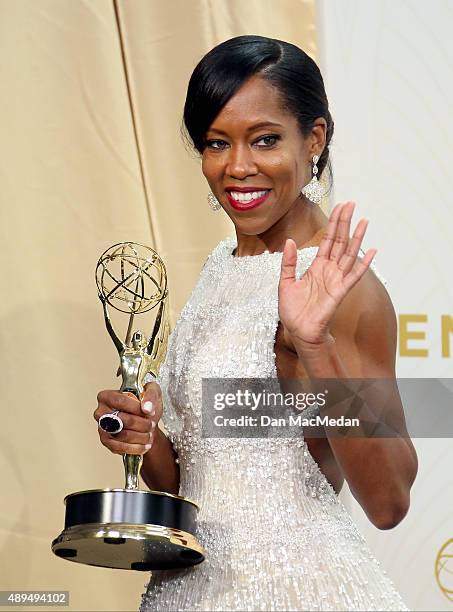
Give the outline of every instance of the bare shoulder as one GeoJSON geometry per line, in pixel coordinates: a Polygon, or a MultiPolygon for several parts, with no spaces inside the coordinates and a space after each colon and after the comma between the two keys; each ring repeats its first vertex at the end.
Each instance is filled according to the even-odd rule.
{"type": "MultiPolygon", "coordinates": [[[[345,353],[351,351],[356,354],[363,367],[367,361],[371,370],[376,370],[376,376],[381,369],[389,374],[394,370],[396,353],[397,335],[397,319],[391,298],[385,287],[370,267],[362,277],[349,292],[338,307],[330,326],[331,333],[344,348],[345,353]]],[[[370,370],[367,375],[373,376],[370,370]]]]}
{"type": "Polygon", "coordinates": [[[339,305],[332,321],[332,325],[339,326],[341,331],[344,324],[349,328],[350,324],[364,318],[371,324],[371,317],[375,318],[377,323],[383,323],[384,321],[389,324],[393,321],[396,322],[396,317],[394,307],[387,289],[371,268],[369,268],[358,282],[351,289],[339,305]]]}

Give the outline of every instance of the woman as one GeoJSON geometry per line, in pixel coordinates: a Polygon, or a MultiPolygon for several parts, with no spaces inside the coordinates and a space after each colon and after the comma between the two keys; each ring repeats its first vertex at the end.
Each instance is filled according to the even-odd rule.
{"type": "Polygon", "coordinates": [[[114,391],[100,392],[94,418],[118,409],[126,427],[116,438],[99,430],[101,442],[114,453],[144,454],[141,474],[150,489],[163,490],[192,498],[200,505],[197,537],[208,553],[205,562],[189,569],[153,572],[140,610],[404,610],[408,609],[371,553],[337,496],[345,479],[372,523],[383,530],[396,526],[408,511],[410,489],[417,472],[416,452],[405,430],[401,408],[393,405],[381,420],[399,427],[405,435],[370,439],[363,437],[234,438],[218,439],[201,437],[201,381],[202,377],[309,378],[395,378],[396,321],[391,299],[370,266],[376,250],[358,256],[368,222],[362,218],[350,239],[353,203],[338,204],[327,219],[318,206],[318,177],[327,166],[333,126],[321,74],[315,63],[301,49],[285,42],[257,36],[240,36],[218,45],[201,60],[190,78],[183,120],[195,149],[202,155],[202,170],[212,190],[208,198],[213,209],[223,208],[235,225],[236,237],[223,240],[212,252],[170,338],[167,356],[156,381],[147,385],[142,402],[114,391]],[[162,416],[167,437],[156,425],[162,416]]]}

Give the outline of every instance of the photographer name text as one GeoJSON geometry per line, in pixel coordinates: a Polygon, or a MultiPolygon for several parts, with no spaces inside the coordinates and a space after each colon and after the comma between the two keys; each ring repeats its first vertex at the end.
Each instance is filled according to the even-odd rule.
{"type": "Polygon", "coordinates": [[[267,415],[261,415],[257,417],[246,415],[234,418],[221,415],[216,415],[213,420],[215,426],[220,427],[294,427],[327,427],[359,427],[359,419],[355,418],[349,418],[342,416],[335,418],[324,415],[325,416],[318,415],[311,417],[304,417],[301,415],[291,415],[287,418],[283,417],[274,418],[267,415]]]}

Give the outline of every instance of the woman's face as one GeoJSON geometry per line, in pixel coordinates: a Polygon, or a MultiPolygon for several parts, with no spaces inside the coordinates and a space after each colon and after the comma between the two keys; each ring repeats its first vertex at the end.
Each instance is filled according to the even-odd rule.
{"type": "Polygon", "coordinates": [[[282,108],[278,90],[260,77],[251,77],[238,91],[223,108],[210,127],[206,135],[206,143],[202,159],[202,169],[212,191],[239,231],[249,235],[261,234],[271,227],[292,209],[298,201],[301,188],[311,180],[312,155],[320,155],[324,147],[326,122],[323,118],[317,119],[311,132],[305,139],[301,132],[296,118],[282,108]]]}

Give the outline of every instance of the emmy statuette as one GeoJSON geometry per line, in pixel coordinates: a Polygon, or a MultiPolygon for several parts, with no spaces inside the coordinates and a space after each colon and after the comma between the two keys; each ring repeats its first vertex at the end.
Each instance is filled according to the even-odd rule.
{"type": "MultiPolygon", "coordinates": [[[[125,488],[88,490],[70,494],[65,497],[66,514],[64,530],[52,543],[52,550],[58,557],[85,564],[104,567],[145,571],[188,567],[203,562],[206,553],[195,537],[198,506],[192,501],[181,496],[159,491],[143,491],[138,488],[142,456],[124,454],[125,488]]],[[[155,377],[166,354],[169,327],[167,309],[168,295],[166,270],[163,261],[153,249],[137,243],[124,242],[110,247],[101,255],[96,268],[96,280],[99,297],[103,306],[105,324],[119,354],[120,362],[118,373],[123,377],[120,391],[132,393],[140,400],[145,376],[149,373],[155,377]],[[141,330],[133,331],[135,316],[155,309],[157,313],[149,341],[141,330]],[[129,315],[126,337],[124,342],[116,335],[107,306],[129,315]]],[[[122,422],[115,412],[101,417],[99,426],[113,435],[121,431],[122,422]]]]}

